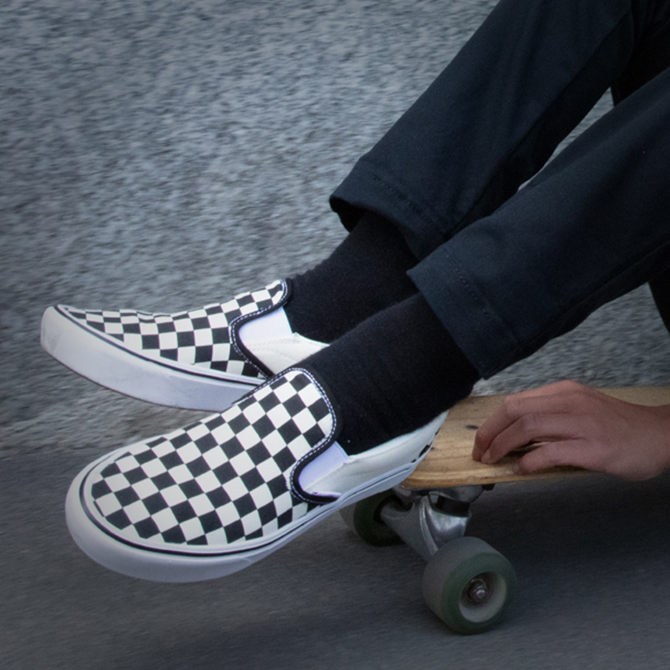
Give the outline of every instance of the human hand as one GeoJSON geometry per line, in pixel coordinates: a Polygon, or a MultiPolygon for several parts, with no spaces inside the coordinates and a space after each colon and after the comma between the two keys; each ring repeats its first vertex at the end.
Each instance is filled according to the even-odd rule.
{"type": "Polygon", "coordinates": [[[569,465],[612,474],[626,479],[637,480],[648,479],[659,475],[670,466],[670,405],[651,407],[624,402],[574,382],[560,382],[551,385],[507,397],[499,410],[480,427],[476,434],[473,458],[486,463],[494,463],[512,451],[528,445],[536,446],[518,461],[517,470],[521,475],[552,467],[569,465]]]}

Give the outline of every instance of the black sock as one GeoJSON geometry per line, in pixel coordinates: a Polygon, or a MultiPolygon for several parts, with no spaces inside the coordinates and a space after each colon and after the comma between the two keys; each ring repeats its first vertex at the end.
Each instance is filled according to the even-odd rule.
{"type": "Polygon", "coordinates": [[[326,348],[305,360],[303,364],[320,375],[341,407],[342,429],[338,441],[348,454],[358,453],[420,428],[469,394],[480,375],[451,337],[420,294],[416,295],[373,316],[326,348]]]}
{"type": "Polygon", "coordinates": [[[291,279],[292,295],[285,309],[292,328],[301,335],[322,342],[332,342],[375,313],[416,293],[417,289],[406,273],[417,261],[394,225],[376,214],[367,212],[356,226],[329,258],[307,272],[291,279]]]}

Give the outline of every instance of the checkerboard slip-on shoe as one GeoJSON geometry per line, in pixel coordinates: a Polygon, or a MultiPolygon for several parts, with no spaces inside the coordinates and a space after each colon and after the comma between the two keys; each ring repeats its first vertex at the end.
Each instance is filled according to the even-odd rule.
{"type": "Polygon", "coordinates": [[[221,414],[215,414],[185,428],[117,450],[97,460],[77,476],[69,490],[66,503],[67,524],[75,541],[86,554],[105,567],[133,577],[169,582],[186,582],[216,578],[238,571],[269,555],[336,510],[393,486],[405,479],[427,452],[445,415],[416,431],[391,440],[375,448],[349,457],[336,441],[339,430],[339,410],[323,385],[307,369],[291,368],[267,382],[221,414]]]}
{"type": "Polygon", "coordinates": [[[156,314],[133,310],[85,310],[61,305],[47,309],[42,319],[41,342],[44,349],[67,367],[100,385],[142,400],[181,408],[220,411],[272,375],[297,363],[327,345],[293,333],[283,308],[290,295],[289,280],[279,280],[262,289],[239,295],[227,302],[208,305],[199,309],[169,314],[156,314]]]}

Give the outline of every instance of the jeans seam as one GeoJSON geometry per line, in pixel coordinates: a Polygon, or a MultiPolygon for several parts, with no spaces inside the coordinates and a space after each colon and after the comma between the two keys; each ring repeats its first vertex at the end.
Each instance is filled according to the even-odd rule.
{"type": "Polygon", "coordinates": [[[380,175],[377,167],[363,158],[359,163],[366,166],[366,170],[372,180],[378,183],[384,190],[388,192],[404,205],[421,220],[435,230],[437,235],[444,240],[444,235],[441,231],[439,226],[440,218],[431,209],[429,205],[421,206],[412,199],[395,183],[395,179],[380,175]]]}

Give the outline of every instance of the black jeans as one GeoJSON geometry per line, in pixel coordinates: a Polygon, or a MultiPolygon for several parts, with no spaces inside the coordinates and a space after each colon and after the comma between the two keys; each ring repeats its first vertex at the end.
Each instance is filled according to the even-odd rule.
{"type": "Polygon", "coordinates": [[[409,274],[458,345],[485,378],[537,350],[549,340],[573,328],[599,306],[662,274],[670,258],[670,0],[502,0],[448,67],[370,152],[363,156],[330,200],[346,227],[353,227],[363,210],[375,210],[398,225],[419,261],[409,274]],[[611,86],[616,105],[542,169],[554,150],[611,86]]]}

